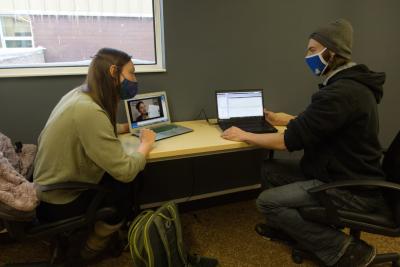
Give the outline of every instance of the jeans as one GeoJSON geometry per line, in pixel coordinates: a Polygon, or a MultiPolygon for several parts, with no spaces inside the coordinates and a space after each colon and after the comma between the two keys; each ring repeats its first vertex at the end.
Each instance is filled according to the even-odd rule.
{"type": "MultiPolygon", "coordinates": [[[[266,190],[261,193],[256,201],[257,207],[266,217],[268,226],[282,230],[296,240],[299,246],[313,253],[323,262],[329,266],[334,265],[344,253],[351,241],[351,237],[339,230],[331,226],[305,220],[300,215],[298,208],[309,206],[320,206],[317,200],[306,191],[309,189],[324,184],[324,182],[317,180],[307,180],[302,174],[298,162],[291,160],[271,160],[265,161],[262,170],[263,186],[266,190]]],[[[371,212],[375,209],[385,205],[383,197],[373,198],[358,197],[345,190],[337,190],[333,203],[338,207],[354,211],[371,212]]]]}

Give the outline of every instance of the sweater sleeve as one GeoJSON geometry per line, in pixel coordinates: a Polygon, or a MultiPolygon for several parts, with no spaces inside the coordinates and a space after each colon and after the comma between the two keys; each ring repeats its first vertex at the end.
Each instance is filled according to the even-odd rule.
{"type": "Polygon", "coordinates": [[[284,139],[287,150],[292,151],[315,147],[320,143],[325,141],[332,136],[336,134],[340,134],[339,130],[345,125],[350,115],[353,108],[348,97],[338,90],[322,90],[313,95],[312,99],[312,103],[308,106],[306,110],[294,119],[290,121],[284,134],[284,139]]]}
{"type": "Polygon", "coordinates": [[[116,179],[122,182],[129,182],[133,180],[140,171],[144,169],[146,160],[143,154],[136,152],[127,155],[123,149],[119,140],[115,135],[113,127],[106,113],[99,108],[93,108],[93,106],[80,104],[76,106],[73,119],[79,139],[87,156],[98,166],[103,169],[116,179]]]}

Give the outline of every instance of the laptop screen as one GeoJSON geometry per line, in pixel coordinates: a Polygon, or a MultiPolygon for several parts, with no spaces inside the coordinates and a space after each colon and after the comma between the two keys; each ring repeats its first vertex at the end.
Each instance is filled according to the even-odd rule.
{"type": "Polygon", "coordinates": [[[151,125],[169,121],[167,109],[166,96],[163,94],[147,97],[142,98],[138,97],[127,101],[128,112],[130,118],[131,128],[137,128],[151,125]]]}
{"type": "Polygon", "coordinates": [[[262,91],[258,90],[252,91],[241,91],[221,92],[217,92],[217,103],[218,119],[228,119],[235,118],[248,117],[263,116],[263,100],[262,91]]]}

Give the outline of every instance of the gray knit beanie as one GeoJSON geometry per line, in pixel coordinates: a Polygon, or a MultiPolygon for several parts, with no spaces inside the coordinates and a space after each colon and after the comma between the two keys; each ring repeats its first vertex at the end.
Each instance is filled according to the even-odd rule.
{"type": "Polygon", "coordinates": [[[339,55],[347,59],[351,59],[352,48],[353,40],[353,29],[351,23],[344,19],[339,19],[333,22],[332,22],[326,26],[319,28],[310,35],[310,38],[317,41],[330,50],[339,55]]]}

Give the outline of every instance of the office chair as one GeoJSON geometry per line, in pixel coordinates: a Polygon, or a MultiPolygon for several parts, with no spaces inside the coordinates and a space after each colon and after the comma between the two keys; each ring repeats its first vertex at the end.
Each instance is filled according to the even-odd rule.
{"type": "MultiPolygon", "coordinates": [[[[40,222],[35,215],[35,211],[29,212],[21,212],[11,210],[4,205],[0,205],[0,218],[7,231],[8,237],[3,239],[10,243],[10,238],[14,241],[20,241],[28,239],[50,239],[52,244],[51,249],[51,259],[45,263],[30,263],[33,265],[25,264],[23,266],[52,266],[64,261],[65,253],[68,247],[68,235],[87,226],[89,231],[96,221],[105,219],[115,214],[116,210],[111,207],[107,207],[99,208],[104,198],[111,190],[103,186],[95,184],[75,182],[69,182],[43,186],[39,186],[40,191],[45,192],[55,190],[94,190],[96,193],[85,214],[67,219],[54,222],[40,222]]],[[[7,264],[4,266],[22,266],[21,264],[7,264]]]]}
{"type": "MultiPolygon", "coordinates": [[[[356,239],[360,239],[362,231],[380,235],[394,237],[400,237],[400,132],[399,132],[384,155],[382,167],[387,177],[387,181],[379,180],[362,180],[340,181],[326,184],[310,189],[309,193],[313,195],[319,199],[321,206],[300,208],[300,213],[303,218],[310,221],[328,224],[341,229],[346,227],[350,229],[350,235],[356,239]],[[364,213],[341,210],[334,206],[331,199],[327,193],[331,189],[336,189],[358,187],[362,186],[376,187],[381,189],[393,213],[387,215],[376,213],[364,213]]],[[[396,252],[392,253],[378,254],[371,265],[380,263],[391,262],[393,267],[400,267],[400,254],[396,252]]],[[[305,258],[312,259],[316,258],[309,253],[299,248],[293,248],[292,253],[292,258],[294,262],[300,264],[305,258]]]]}

